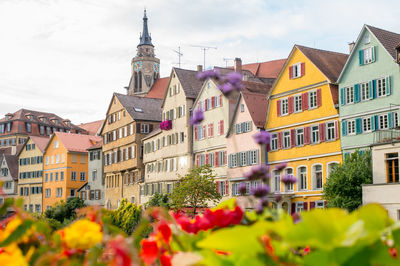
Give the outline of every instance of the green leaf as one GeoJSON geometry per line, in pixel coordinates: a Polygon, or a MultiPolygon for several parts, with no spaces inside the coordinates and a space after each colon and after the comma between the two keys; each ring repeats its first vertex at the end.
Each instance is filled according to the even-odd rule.
{"type": "Polygon", "coordinates": [[[0,217],[7,213],[8,209],[8,208],[12,206],[14,202],[14,199],[12,198],[6,198],[3,204],[0,208],[0,217]]]}
{"type": "Polygon", "coordinates": [[[26,232],[30,229],[34,222],[33,220],[24,220],[21,225],[18,226],[4,241],[0,243],[0,247],[4,247],[9,245],[14,242],[18,241],[21,237],[23,237],[26,232]]]}

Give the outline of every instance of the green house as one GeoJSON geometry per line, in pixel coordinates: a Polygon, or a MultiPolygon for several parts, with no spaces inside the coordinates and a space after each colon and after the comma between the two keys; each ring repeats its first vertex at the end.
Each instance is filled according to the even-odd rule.
{"type": "Polygon", "coordinates": [[[363,150],[368,149],[374,144],[387,141],[394,138],[400,137],[400,133],[395,129],[399,126],[400,94],[400,70],[399,63],[397,59],[399,52],[396,48],[400,43],[400,34],[395,33],[367,25],[364,25],[355,43],[350,44],[351,52],[349,57],[338,79],[339,87],[339,111],[341,126],[341,144],[344,155],[357,149],[363,150]]]}

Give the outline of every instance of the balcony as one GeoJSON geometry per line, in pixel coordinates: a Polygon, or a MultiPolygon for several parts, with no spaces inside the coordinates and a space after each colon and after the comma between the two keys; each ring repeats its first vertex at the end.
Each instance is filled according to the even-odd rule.
{"type": "Polygon", "coordinates": [[[373,143],[376,144],[381,144],[388,143],[399,142],[400,140],[400,130],[398,129],[394,129],[390,130],[381,130],[374,132],[374,139],[373,143]]]}

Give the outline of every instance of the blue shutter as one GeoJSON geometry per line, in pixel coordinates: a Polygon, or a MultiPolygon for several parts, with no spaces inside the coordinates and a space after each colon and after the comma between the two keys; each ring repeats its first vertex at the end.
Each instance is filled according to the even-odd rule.
{"type": "Polygon", "coordinates": [[[342,121],[341,125],[342,123],[342,136],[346,136],[347,134],[347,121],[342,121]]]}
{"type": "Polygon", "coordinates": [[[370,95],[368,95],[369,97],[367,98],[372,99],[373,97],[373,85],[372,81],[369,81],[368,84],[368,90],[369,90],[368,94],[370,95]]]}
{"type": "Polygon", "coordinates": [[[386,95],[390,95],[391,93],[391,80],[390,76],[387,76],[386,79],[386,95]]]}
{"type": "Polygon", "coordinates": [[[345,96],[344,92],[345,92],[343,87],[342,89],[341,87],[340,92],[341,105],[345,105],[345,96]]]}
{"type": "Polygon", "coordinates": [[[357,118],[355,121],[356,125],[356,134],[361,134],[362,132],[362,127],[361,118],[357,118]]]}
{"type": "Polygon", "coordinates": [[[375,131],[376,130],[375,127],[375,121],[374,116],[372,116],[370,117],[371,123],[371,131],[375,131]]]}
{"type": "Polygon", "coordinates": [[[379,126],[378,115],[375,115],[374,118],[375,126],[375,130],[379,130],[379,126]]]}
{"type": "Polygon", "coordinates": [[[372,62],[375,62],[375,57],[376,59],[375,54],[375,46],[373,46],[372,48],[371,46],[372,58],[372,62]]]}
{"type": "Polygon", "coordinates": [[[374,100],[377,96],[376,85],[376,80],[373,80],[372,83],[372,88],[373,94],[372,92],[373,98],[374,100]]]}
{"type": "Polygon", "coordinates": [[[360,102],[360,86],[359,84],[355,84],[354,87],[354,102],[356,103],[360,102]]]}
{"type": "Polygon", "coordinates": [[[393,128],[394,122],[393,124],[393,119],[394,117],[393,112],[389,112],[388,115],[388,122],[389,128],[393,128]]]}
{"type": "Polygon", "coordinates": [[[364,63],[363,58],[363,50],[359,50],[359,64],[360,66],[363,65],[363,61],[364,63]]]}

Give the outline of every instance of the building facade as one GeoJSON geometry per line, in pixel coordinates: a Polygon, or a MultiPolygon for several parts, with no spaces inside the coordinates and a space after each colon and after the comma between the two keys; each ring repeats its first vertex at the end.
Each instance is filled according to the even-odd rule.
{"type": "Polygon", "coordinates": [[[4,192],[0,194],[0,204],[2,204],[6,198],[13,198],[17,197],[18,179],[18,160],[17,156],[13,155],[1,154],[0,157],[0,181],[2,184],[2,192],[4,192]]]}
{"type": "Polygon", "coordinates": [[[33,136],[29,136],[18,155],[19,167],[19,176],[18,189],[19,197],[24,200],[25,209],[27,209],[32,212],[41,213],[43,208],[42,206],[43,196],[43,152],[49,140],[49,138],[33,136]]]}
{"type": "Polygon", "coordinates": [[[295,45],[290,54],[279,76],[276,80],[269,96],[269,107],[265,129],[271,133],[271,142],[267,160],[271,167],[270,180],[271,191],[283,194],[283,200],[277,204],[291,213],[298,212],[309,209],[324,207],[324,201],[322,200],[323,186],[333,166],[342,162],[339,134],[337,99],[338,95],[336,81],[342,68],[346,61],[348,55],[295,45]],[[294,175],[297,179],[297,184],[284,186],[281,180],[283,174],[294,175]],[[274,170],[274,166],[287,161],[287,168],[280,172],[274,170]]]}
{"type": "MultiPolygon", "coordinates": [[[[344,155],[357,149],[370,149],[370,145],[379,140],[374,140],[377,131],[390,131],[399,125],[399,113],[400,92],[399,88],[400,80],[399,65],[396,61],[396,47],[399,43],[400,38],[400,34],[395,33],[376,28],[368,25],[364,25],[360,33],[356,42],[352,48],[350,55],[340,75],[338,80],[340,91],[340,103],[341,137],[341,143],[344,155]]],[[[382,132],[381,137],[385,138],[385,134],[391,134],[382,132]]]]}

